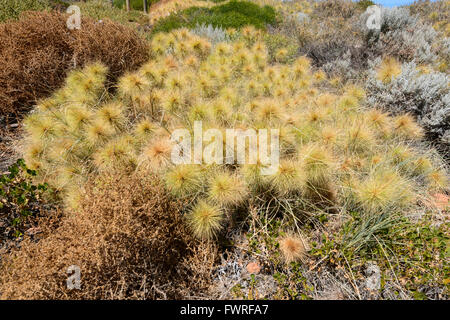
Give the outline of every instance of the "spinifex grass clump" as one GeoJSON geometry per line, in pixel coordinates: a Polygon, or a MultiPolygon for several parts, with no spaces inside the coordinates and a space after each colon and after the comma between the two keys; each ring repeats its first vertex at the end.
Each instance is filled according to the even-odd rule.
{"type": "Polygon", "coordinates": [[[160,176],[173,196],[187,199],[186,218],[194,233],[201,238],[212,238],[220,233],[225,225],[255,205],[276,211],[278,215],[299,216],[313,212],[332,212],[350,210],[364,214],[399,213],[415,204],[418,197],[425,196],[429,188],[446,188],[446,172],[436,166],[435,159],[414,149],[411,143],[422,138],[422,133],[411,117],[403,115],[392,117],[380,111],[364,107],[364,90],[349,85],[338,92],[326,92],[327,79],[314,73],[307,58],[301,57],[291,64],[268,64],[268,52],[259,32],[249,26],[234,42],[214,45],[182,29],[166,34],[157,34],[152,41],[151,60],[136,72],[128,74],[119,79],[117,94],[109,97],[102,86],[107,71],[102,65],[92,65],[69,76],[64,87],[48,100],[42,101],[25,122],[26,135],[24,152],[27,163],[39,172],[40,177],[59,189],[67,205],[78,206],[77,193],[90,173],[114,170],[160,176]],[[194,121],[202,121],[203,130],[214,129],[224,133],[226,129],[280,129],[280,164],[278,172],[263,176],[261,160],[255,164],[173,164],[171,154],[174,143],[169,136],[174,130],[184,128],[193,133],[194,121]]]}

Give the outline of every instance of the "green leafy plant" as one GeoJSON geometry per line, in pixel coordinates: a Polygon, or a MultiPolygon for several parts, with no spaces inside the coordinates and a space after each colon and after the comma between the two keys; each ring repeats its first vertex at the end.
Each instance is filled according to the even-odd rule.
{"type": "Polygon", "coordinates": [[[2,0],[0,3],[0,22],[3,22],[9,20],[17,19],[22,12],[25,11],[42,10],[50,8],[50,2],[47,0],[2,0]]]}
{"type": "Polygon", "coordinates": [[[36,175],[36,171],[27,168],[23,159],[19,159],[16,163],[9,167],[9,173],[0,176],[0,222],[2,222],[1,233],[9,236],[20,237],[24,232],[26,228],[30,226],[30,220],[40,211],[39,204],[43,196],[49,190],[47,184],[34,184],[31,179],[36,175]]]}

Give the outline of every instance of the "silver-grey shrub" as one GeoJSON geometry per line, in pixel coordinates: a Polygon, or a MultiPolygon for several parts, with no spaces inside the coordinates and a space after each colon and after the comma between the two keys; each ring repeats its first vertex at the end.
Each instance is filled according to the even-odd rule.
{"type": "Polygon", "coordinates": [[[381,62],[380,57],[374,61],[370,62],[371,67],[366,85],[368,101],[371,105],[380,107],[394,114],[404,113],[408,112],[417,116],[418,121],[426,130],[430,134],[434,137],[438,138],[442,144],[450,145],[450,78],[447,74],[438,72],[422,73],[414,62],[403,63],[401,74],[388,83],[384,83],[376,78],[376,67],[381,62]]]}
{"type": "Polygon", "coordinates": [[[387,8],[381,7],[381,29],[377,30],[373,29],[369,30],[366,25],[367,20],[369,16],[367,13],[361,14],[360,21],[361,26],[364,31],[369,48],[383,55],[390,55],[398,57],[403,61],[410,61],[414,59],[417,63],[428,63],[433,62],[436,58],[436,54],[433,49],[432,45],[436,38],[437,33],[431,25],[422,22],[418,16],[411,16],[407,8],[387,8]]]}
{"type": "Polygon", "coordinates": [[[219,27],[214,27],[211,25],[207,25],[203,24],[201,25],[197,24],[195,28],[191,30],[192,33],[196,35],[201,37],[208,38],[212,43],[217,44],[215,43],[225,42],[230,40],[229,36],[225,30],[219,27]]]}

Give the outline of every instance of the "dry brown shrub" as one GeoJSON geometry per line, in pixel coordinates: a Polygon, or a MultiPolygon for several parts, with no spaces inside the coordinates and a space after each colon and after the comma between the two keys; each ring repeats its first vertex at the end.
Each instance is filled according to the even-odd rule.
{"type": "Polygon", "coordinates": [[[79,211],[67,214],[56,229],[49,228],[39,241],[24,240],[20,249],[3,258],[0,274],[0,291],[2,298],[25,299],[180,299],[200,296],[208,287],[216,252],[212,244],[201,243],[193,239],[179,211],[183,204],[170,198],[155,177],[122,177],[111,175],[99,178],[87,185],[79,211]],[[81,275],[81,290],[66,288],[67,268],[72,265],[80,266],[81,275]]]}
{"type": "Polygon", "coordinates": [[[107,20],[99,22],[87,17],[82,17],[81,30],[69,30],[65,24],[69,15],[56,12],[25,12],[18,21],[14,21],[0,25],[0,60],[2,64],[0,71],[0,117],[16,116],[30,109],[33,104],[39,99],[47,96],[55,89],[62,85],[68,71],[73,68],[82,66],[91,61],[101,61],[110,68],[109,80],[113,81],[120,75],[126,71],[134,70],[148,59],[148,49],[145,41],[134,31],[118,23],[107,20]]]}
{"type": "Polygon", "coordinates": [[[323,17],[334,17],[338,16],[344,18],[349,18],[353,16],[357,10],[357,6],[350,0],[327,0],[318,2],[315,8],[315,13],[316,13],[323,17]]]}

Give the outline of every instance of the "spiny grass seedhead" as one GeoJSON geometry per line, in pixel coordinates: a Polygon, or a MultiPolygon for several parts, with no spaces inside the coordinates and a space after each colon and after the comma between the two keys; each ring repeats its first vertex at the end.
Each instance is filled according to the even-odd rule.
{"type": "Polygon", "coordinates": [[[84,191],[82,185],[68,185],[63,191],[64,195],[63,200],[64,198],[64,204],[67,209],[73,212],[79,211],[82,206],[82,202],[84,191]]]}
{"type": "Polygon", "coordinates": [[[249,192],[246,184],[242,177],[236,174],[231,173],[226,171],[223,171],[212,177],[209,184],[208,195],[209,199],[214,203],[222,207],[237,205],[243,202],[247,197],[249,192]]]}
{"type": "Polygon", "coordinates": [[[373,109],[371,110],[366,112],[365,114],[367,121],[368,125],[372,128],[376,130],[376,131],[380,136],[387,137],[390,135],[392,128],[392,120],[387,113],[385,113],[377,109],[373,109]]]}
{"type": "Polygon", "coordinates": [[[302,261],[306,258],[308,250],[309,250],[309,246],[305,238],[300,235],[294,234],[292,233],[280,238],[279,243],[280,250],[286,263],[290,264],[291,262],[302,261]]]}
{"type": "Polygon", "coordinates": [[[343,95],[338,101],[338,108],[343,111],[354,111],[359,105],[358,99],[352,96],[348,95],[343,95]]]}
{"type": "Polygon", "coordinates": [[[165,182],[166,186],[170,192],[174,195],[178,197],[189,197],[193,196],[197,193],[200,193],[202,189],[204,181],[203,173],[198,165],[177,165],[170,169],[165,175],[165,182]]]}
{"type": "Polygon", "coordinates": [[[442,169],[438,168],[433,170],[429,173],[427,175],[427,179],[429,183],[429,186],[432,191],[444,191],[448,190],[449,186],[450,186],[448,172],[444,169],[442,169]]]}
{"type": "Polygon", "coordinates": [[[133,138],[128,135],[124,135],[115,138],[103,146],[98,149],[93,155],[94,163],[100,171],[107,170],[116,169],[120,169],[126,171],[130,171],[135,169],[137,162],[136,156],[133,144],[133,138]]]}
{"type": "Polygon", "coordinates": [[[139,71],[138,71],[140,75],[151,81],[155,80],[155,68],[157,68],[157,63],[154,61],[149,61],[140,67],[139,71]]]}
{"type": "Polygon", "coordinates": [[[415,157],[415,155],[410,147],[406,145],[401,144],[395,146],[391,148],[388,154],[388,156],[396,166],[402,167],[407,166],[412,164],[413,160],[415,157]]]}
{"type": "Polygon", "coordinates": [[[337,88],[341,86],[342,80],[340,77],[335,77],[331,78],[329,82],[331,86],[337,88]]]}
{"type": "Polygon", "coordinates": [[[186,83],[185,80],[182,75],[178,74],[172,74],[167,77],[164,82],[165,88],[169,89],[170,90],[181,90],[185,87],[186,83]]]}
{"type": "Polygon", "coordinates": [[[347,128],[343,134],[343,147],[347,150],[354,152],[359,153],[367,151],[370,151],[376,142],[376,138],[375,138],[373,133],[370,128],[363,124],[353,123],[349,125],[348,124],[347,128]]]}
{"type": "Polygon", "coordinates": [[[50,162],[54,163],[58,163],[75,162],[87,156],[89,152],[87,146],[85,146],[81,140],[74,137],[66,136],[68,137],[61,137],[50,142],[46,150],[46,159],[50,162]]]}
{"type": "Polygon", "coordinates": [[[146,141],[152,136],[154,132],[158,127],[158,125],[149,119],[148,118],[144,118],[137,123],[134,129],[134,134],[138,140],[142,142],[146,141]]]}
{"type": "Polygon", "coordinates": [[[313,74],[313,78],[316,82],[320,83],[327,80],[327,76],[325,72],[322,70],[320,70],[318,71],[313,74]]]}
{"type": "Polygon", "coordinates": [[[296,78],[299,79],[309,75],[310,73],[310,69],[311,63],[310,59],[305,56],[301,56],[294,62],[293,67],[294,73],[296,78]]]}
{"type": "Polygon", "coordinates": [[[402,71],[401,64],[394,58],[390,57],[386,57],[381,63],[377,71],[377,79],[383,82],[384,83],[389,83],[399,75],[402,71]]]}
{"type": "Polygon", "coordinates": [[[103,64],[99,62],[94,63],[86,65],[83,69],[84,71],[87,75],[91,75],[97,77],[102,77],[106,78],[108,71],[108,67],[103,64]]]}
{"type": "Polygon", "coordinates": [[[191,56],[186,57],[183,62],[185,66],[193,68],[197,68],[199,64],[199,61],[196,56],[193,55],[189,55],[191,56]]]}
{"type": "Polygon", "coordinates": [[[94,111],[86,105],[82,104],[76,105],[71,105],[66,109],[65,114],[65,121],[69,127],[72,132],[78,132],[83,130],[87,125],[91,123],[94,118],[94,111]]]}
{"type": "Polygon", "coordinates": [[[287,96],[289,92],[289,89],[284,86],[274,86],[273,90],[272,91],[272,96],[277,99],[281,99],[287,96]]]}
{"type": "Polygon", "coordinates": [[[254,191],[257,192],[261,190],[265,190],[269,188],[268,183],[268,179],[262,174],[262,170],[268,167],[259,162],[255,164],[245,164],[240,166],[239,173],[243,176],[246,183],[249,188],[254,191]]]}
{"type": "Polygon", "coordinates": [[[291,193],[295,193],[304,190],[307,176],[305,171],[301,162],[294,160],[290,159],[286,159],[281,161],[277,172],[273,175],[263,177],[267,180],[267,184],[271,185],[275,191],[276,195],[281,197],[286,196],[291,193]]]}
{"type": "Polygon", "coordinates": [[[220,98],[226,101],[232,105],[233,106],[238,105],[239,103],[239,98],[236,92],[233,88],[225,87],[219,90],[219,100],[220,98]]]}
{"type": "Polygon", "coordinates": [[[178,62],[177,62],[175,57],[173,55],[169,54],[164,60],[164,66],[166,67],[170,70],[177,70],[179,66],[178,62]]]}
{"type": "Polygon", "coordinates": [[[301,89],[306,90],[306,89],[310,88],[311,84],[312,84],[311,79],[307,78],[303,78],[299,80],[298,81],[298,87],[301,89]]]}
{"type": "Polygon", "coordinates": [[[257,68],[261,71],[262,70],[267,66],[268,62],[268,54],[265,52],[256,52],[253,54],[252,61],[257,68]]]}
{"type": "MultiPolygon", "coordinates": [[[[359,157],[355,156],[351,156],[344,159],[340,166],[340,169],[344,172],[351,170],[358,172],[358,171],[362,171],[362,170],[365,166],[367,164],[365,160],[359,157]]],[[[382,157],[377,156],[378,159],[379,157],[379,160],[374,160],[374,165],[383,161],[382,157]]]]}
{"type": "Polygon", "coordinates": [[[262,94],[262,88],[261,86],[257,81],[251,80],[245,84],[245,89],[248,95],[252,97],[256,97],[262,94]]]}
{"type": "Polygon", "coordinates": [[[231,53],[233,49],[231,45],[225,42],[220,42],[222,43],[217,44],[214,49],[214,55],[216,55],[220,57],[225,57],[231,54],[231,53]]]}
{"type": "Polygon", "coordinates": [[[326,145],[332,145],[336,144],[338,137],[340,134],[340,130],[335,127],[331,126],[326,126],[321,129],[320,134],[321,142],[325,144],[326,145]]]}
{"type": "Polygon", "coordinates": [[[223,123],[224,123],[228,122],[231,118],[233,111],[232,105],[227,101],[223,99],[217,99],[212,102],[212,114],[214,118],[215,119],[223,123]]]}
{"type": "Polygon", "coordinates": [[[364,89],[363,88],[350,84],[352,85],[347,85],[344,89],[344,95],[347,95],[355,98],[359,101],[363,100],[365,98],[366,94],[364,89]]]}
{"type": "Polygon", "coordinates": [[[257,41],[253,44],[252,48],[252,52],[257,53],[267,54],[267,49],[266,44],[262,41],[257,41]]]}
{"type": "Polygon", "coordinates": [[[177,90],[178,91],[169,91],[163,96],[161,105],[163,109],[169,113],[174,114],[178,113],[182,111],[183,98],[181,92],[177,90]]]}
{"type": "Polygon", "coordinates": [[[370,173],[362,182],[358,183],[354,191],[355,195],[357,201],[365,212],[377,213],[392,212],[412,204],[414,200],[411,183],[404,178],[400,176],[397,172],[388,170],[383,168],[370,173]]]}
{"type": "Polygon", "coordinates": [[[205,122],[209,121],[212,117],[211,107],[207,104],[201,103],[202,104],[197,104],[191,107],[188,114],[188,117],[192,124],[195,121],[205,121],[205,122]]]}
{"type": "Polygon", "coordinates": [[[187,216],[188,221],[195,236],[203,240],[209,240],[213,239],[222,228],[224,221],[224,212],[218,207],[210,204],[203,200],[200,200],[191,211],[187,216]]]}
{"type": "Polygon", "coordinates": [[[307,122],[311,124],[317,124],[325,120],[327,116],[326,110],[325,109],[313,108],[308,111],[305,116],[307,122]]]}
{"type": "Polygon", "coordinates": [[[210,77],[206,74],[200,74],[197,80],[196,84],[198,88],[199,91],[203,97],[207,98],[216,96],[217,92],[216,93],[217,84],[217,80],[215,80],[210,77]]]}
{"type": "Polygon", "coordinates": [[[88,145],[92,146],[101,145],[108,141],[111,136],[115,134],[115,130],[113,126],[108,122],[107,122],[102,119],[99,119],[94,121],[86,127],[85,134],[85,138],[88,145]]]}
{"type": "Polygon", "coordinates": [[[151,85],[147,78],[138,73],[130,73],[121,77],[118,82],[118,91],[124,96],[133,98],[141,95],[148,91],[151,85]]]}
{"type": "Polygon", "coordinates": [[[70,191],[71,186],[78,185],[82,184],[84,178],[84,174],[82,166],[68,165],[60,166],[55,173],[55,184],[58,190],[65,190],[69,189],[70,191]]]}
{"type": "Polygon", "coordinates": [[[164,168],[171,163],[171,156],[172,150],[174,143],[167,137],[160,137],[156,136],[144,147],[140,156],[141,162],[151,170],[158,171],[164,168]]]}
{"type": "Polygon", "coordinates": [[[238,51],[237,51],[233,54],[231,58],[233,63],[233,65],[242,69],[245,65],[247,65],[252,62],[251,61],[252,55],[248,49],[242,49],[238,51]]]}
{"type": "Polygon", "coordinates": [[[281,63],[286,61],[289,53],[288,49],[284,48],[281,48],[276,52],[275,57],[276,61],[281,63]]]}
{"type": "Polygon", "coordinates": [[[411,167],[413,174],[423,176],[430,174],[434,167],[431,160],[428,157],[424,156],[420,156],[412,162],[411,167]]]}
{"type": "Polygon", "coordinates": [[[208,55],[210,53],[211,49],[212,46],[210,42],[205,39],[198,37],[194,37],[189,40],[188,41],[188,46],[189,50],[198,56],[200,57],[204,57],[208,55]]]}
{"type": "Polygon", "coordinates": [[[406,114],[395,117],[394,122],[394,131],[398,136],[407,138],[408,139],[421,139],[424,134],[423,130],[417,123],[411,115],[406,114]]]}
{"type": "Polygon", "coordinates": [[[261,122],[265,124],[268,124],[276,122],[282,119],[283,115],[282,109],[280,106],[279,102],[275,99],[266,99],[261,102],[261,103],[257,109],[255,110],[256,114],[256,119],[261,122]]]}
{"type": "Polygon", "coordinates": [[[24,127],[26,131],[31,137],[34,140],[39,141],[48,139],[58,133],[59,127],[51,117],[46,113],[35,113],[26,117],[24,121],[24,127]]]}
{"type": "Polygon", "coordinates": [[[160,64],[156,64],[153,60],[140,68],[138,72],[140,76],[149,81],[150,87],[157,85],[161,85],[163,83],[164,77],[163,77],[167,72],[167,71],[166,67],[160,64]]]}
{"type": "Polygon", "coordinates": [[[26,146],[24,154],[24,159],[28,167],[33,170],[41,170],[44,165],[44,151],[45,147],[42,141],[28,141],[26,145],[26,146]]]}
{"type": "Polygon", "coordinates": [[[241,33],[244,38],[248,38],[249,40],[254,37],[256,32],[256,28],[254,26],[248,25],[250,26],[245,26],[245,27],[241,29],[241,33]]]}
{"type": "Polygon", "coordinates": [[[101,121],[108,124],[112,127],[119,130],[122,128],[126,121],[125,107],[121,104],[117,102],[112,102],[114,103],[109,103],[99,108],[96,112],[96,118],[101,121]]]}
{"type": "Polygon", "coordinates": [[[291,127],[285,127],[283,126],[279,128],[279,138],[280,154],[282,157],[285,156],[295,155],[297,151],[296,136],[293,128],[291,127]]]}
{"type": "Polygon", "coordinates": [[[40,111],[38,112],[45,112],[52,111],[58,108],[58,102],[55,98],[51,97],[53,98],[49,98],[38,101],[36,109],[40,111]]]}
{"type": "Polygon", "coordinates": [[[298,153],[304,163],[304,167],[307,173],[308,179],[317,180],[329,175],[333,168],[335,163],[333,155],[330,150],[318,144],[308,144],[300,149],[298,153]]]}
{"type": "Polygon", "coordinates": [[[87,66],[81,70],[72,71],[67,77],[66,82],[65,93],[71,96],[71,101],[80,103],[91,104],[95,103],[98,99],[100,93],[105,89],[104,87],[108,70],[107,67],[99,63],[95,63],[87,66]]]}

